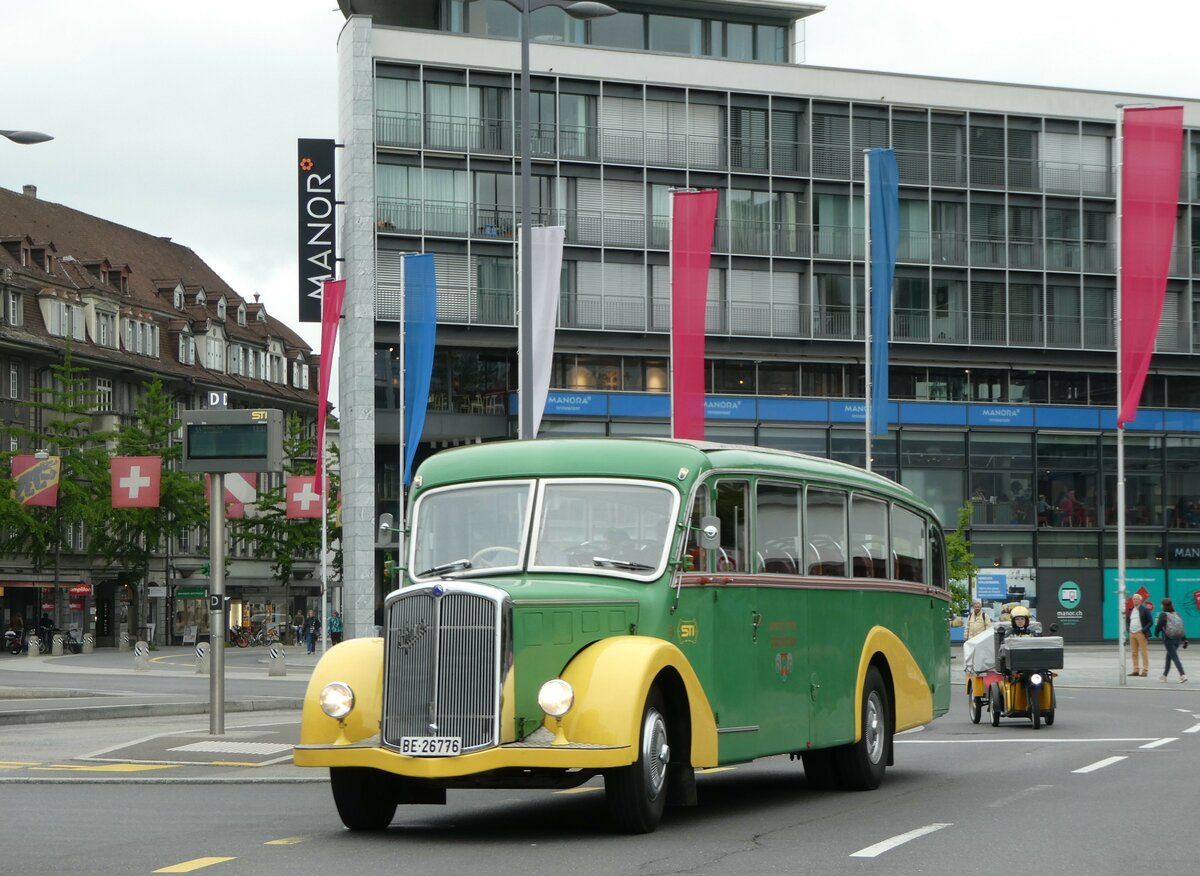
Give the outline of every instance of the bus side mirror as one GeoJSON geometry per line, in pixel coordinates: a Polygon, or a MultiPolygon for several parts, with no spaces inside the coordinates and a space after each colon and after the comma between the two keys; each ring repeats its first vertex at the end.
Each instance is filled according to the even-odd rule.
{"type": "Polygon", "coordinates": [[[700,521],[699,538],[699,543],[702,548],[707,549],[717,549],[720,545],[721,526],[719,517],[711,516],[713,517],[702,517],[700,521]]]}

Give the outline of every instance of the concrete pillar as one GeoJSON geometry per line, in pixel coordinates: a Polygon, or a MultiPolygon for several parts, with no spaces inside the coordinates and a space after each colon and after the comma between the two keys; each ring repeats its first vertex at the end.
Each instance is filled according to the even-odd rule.
{"type": "Polygon", "coordinates": [[[41,650],[41,639],[35,634],[27,634],[27,656],[32,657],[40,656],[41,650]]]}
{"type": "Polygon", "coordinates": [[[83,638],[82,649],[82,653],[87,654],[93,653],[95,648],[95,636],[91,633],[86,633],[83,638]]]}
{"type": "Polygon", "coordinates": [[[52,635],[51,656],[62,656],[64,652],[63,634],[59,633],[55,633],[52,635]]]}
{"type": "Polygon", "coordinates": [[[269,676],[286,676],[286,654],[283,646],[279,644],[275,644],[270,647],[269,672],[269,676]]]}
{"type": "Polygon", "coordinates": [[[196,645],[195,650],[196,659],[195,668],[196,674],[206,675],[210,675],[210,647],[208,642],[201,642],[196,645]]]}
{"type": "Polygon", "coordinates": [[[150,649],[146,641],[138,641],[133,649],[135,670],[145,671],[150,669],[149,655],[150,649]]]}

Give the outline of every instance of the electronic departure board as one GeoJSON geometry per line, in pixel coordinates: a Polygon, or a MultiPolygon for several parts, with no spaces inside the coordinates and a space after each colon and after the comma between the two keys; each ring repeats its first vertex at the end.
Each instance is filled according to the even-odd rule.
{"type": "Polygon", "coordinates": [[[193,472],[261,472],[282,470],[282,412],[274,409],[253,409],[249,410],[204,410],[183,412],[183,470],[193,472]]]}

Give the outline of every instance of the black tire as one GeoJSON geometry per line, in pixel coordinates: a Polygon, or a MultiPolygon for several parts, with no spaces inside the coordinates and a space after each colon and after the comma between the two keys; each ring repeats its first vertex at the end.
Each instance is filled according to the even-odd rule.
{"type": "Polygon", "coordinates": [[[1041,721],[1040,690],[1029,685],[1026,690],[1030,716],[1032,721],[1033,729],[1038,730],[1041,726],[1041,721]]]}
{"type": "Polygon", "coordinates": [[[804,768],[806,780],[811,787],[818,790],[831,790],[839,787],[841,783],[838,775],[833,749],[821,749],[802,752],[801,757],[804,768]]]}
{"type": "Polygon", "coordinates": [[[970,712],[972,723],[977,724],[980,722],[981,718],[982,706],[980,698],[971,696],[970,701],[970,712]]]}
{"type": "Polygon", "coordinates": [[[994,728],[999,726],[1002,708],[1001,698],[998,685],[993,684],[988,690],[989,708],[991,715],[991,723],[994,728]]]}
{"type": "Polygon", "coordinates": [[[667,796],[667,771],[670,760],[668,727],[662,698],[656,689],[652,689],[645,705],[640,729],[639,755],[635,763],[605,773],[606,798],[611,820],[617,829],[627,833],[652,833],[661,820],[667,796]]]}
{"type": "Polygon", "coordinates": [[[873,666],[868,669],[862,694],[860,737],[858,742],[835,749],[835,760],[841,786],[847,790],[873,790],[879,786],[886,770],[892,739],[891,716],[886,688],[879,670],[873,666]]]}
{"type": "Polygon", "coordinates": [[[338,813],[346,828],[353,831],[379,831],[388,827],[396,813],[397,801],[388,776],[373,769],[360,767],[330,768],[330,784],[338,813]]]}
{"type": "Polygon", "coordinates": [[[1053,726],[1055,717],[1056,703],[1056,695],[1052,685],[1051,688],[1051,706],[1043,715],[1046,726],[1053,726]]]}

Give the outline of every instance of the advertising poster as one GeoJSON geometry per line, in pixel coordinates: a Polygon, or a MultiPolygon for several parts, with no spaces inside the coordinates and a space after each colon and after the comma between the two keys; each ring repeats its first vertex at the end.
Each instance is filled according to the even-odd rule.
{"type": "Polygon", "coordinates": [[[1061,635],[1066,642],[1097,642],[1102,640],[1102,626],[1104,611],[1103,589],[1098,569],[1042,568],[1037,571],[1040,596],[1037,616],[1045,634],[1061,635]],[[1058,624],[1058,632],[1052,633],[1050,629],[1051,624],[1058,624]]]}
{"type": "MultiPolygon", "coordinates": [[[[1150,605],[1152,611],[1156,614],[1162,598],[1166,593],[1166,578],[1164,569],[1135,568],[1126,570],[1126,599],[1139,592],[1150,605]]],[[[1120,621],[1117,607],[1118,601],[1118,592],[1117,569],[1107,567],[1104,571],[1104,589],[1106,610],[1103,621],[1103,635],[1105,639],[1115,641],[1118,636],[1120,621]]]]}
{"type": "Polygon", "coordinates": [[[1000,572],[981,572],[976,574],[976,598],[985,603],[1006,601],[1008,597],[1007,590],[1007,575],[1000,572]]]}
{"type": "Polygon", "coordinates": [[[1186,634],[1200,639],[1200,570],[1189,569],[1187,570],[1170,570],[1168,594],[1172,599],[1176,610],[1184,621],[1186,634]]]}

